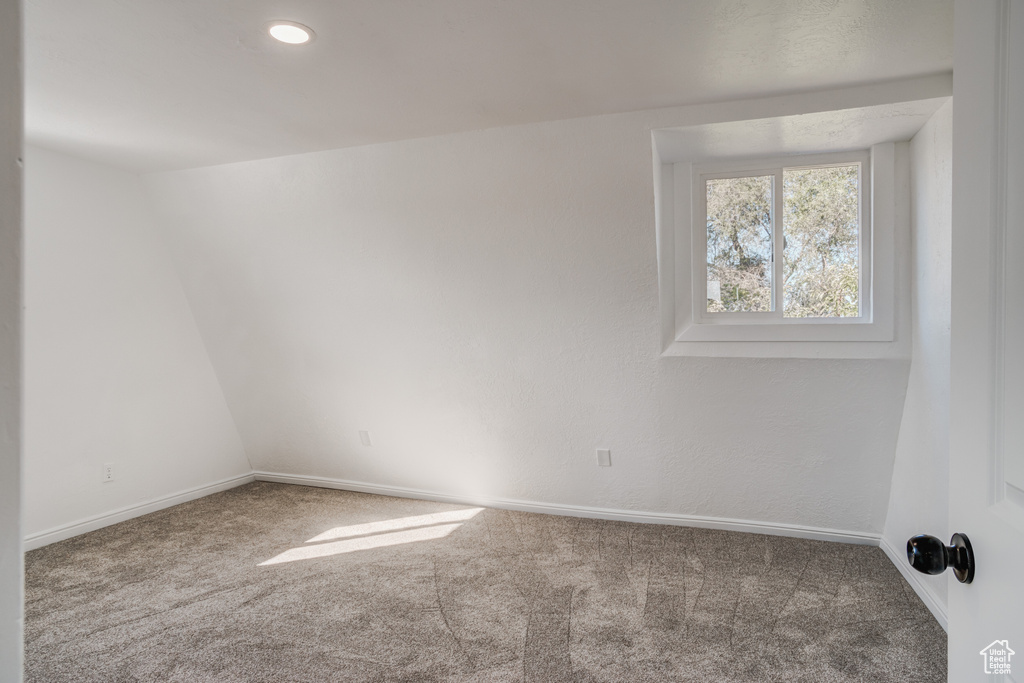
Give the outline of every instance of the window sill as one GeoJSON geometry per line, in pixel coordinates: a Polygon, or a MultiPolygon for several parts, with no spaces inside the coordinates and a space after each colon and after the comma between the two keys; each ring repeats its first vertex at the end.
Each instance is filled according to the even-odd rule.
{"type": "Polygon", "coordinates": [[[677,342],[667,345],[661,353],[661,357],[709,357],[732,358],[777,358],[800,359],[844,359],[853,360],[860,359],[905,358],[909,356],[909,345],[898,342],[806,342],[791,341],[777,342],[755,341],[727,342],[677,342]]]}
{"type": "Polygon", "coordinates": [[[823,320],[814,323],[800,322],[781,324],[744,324],[740,322],[724,322],[708,324],[690,324],[682,328],[675,337],[678,342],[773,342],[777,343],[800,342],[893,342],[893,331],[891,321],[886,324],[853,319],[845,320],[823,320]]]}

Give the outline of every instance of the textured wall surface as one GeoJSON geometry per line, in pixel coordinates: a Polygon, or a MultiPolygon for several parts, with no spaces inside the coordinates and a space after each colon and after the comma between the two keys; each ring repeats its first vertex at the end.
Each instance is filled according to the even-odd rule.
{"type": "MultiPolygon", "coordinates": [[[[909,537],[922,532],[946,538],[954,531],[948,528],[950,369],[950,322],[952,175],[952,102],[942,107],[912,140],[912,256],[913,260],[912,339],[913,354],[903,415],[896,452],[889,507],[884,530],[884,538],[897,551],[901,550],[909,537]]],[[[946,606],[948,576],[920,576],[921,581],[941,606],[946,606]]]]}
{"type": "Polygon", "coordinates": [[[26,160],[25,409],[25,533],[31,534],[250,471],[249,465],[180,284],[154,224],[137,176],[31,147],[26,160]],[[115,463],[115,482],[101,482],[103,463],[115,463]]]}
{"type": "MultiPolygon", "coordinates": [[[[255,469],[534,501],[768,521],[876,533],[882,531],[909,362],[905,361],[660,358],[650,129],[691,123],[676,109],[505,128],[146,176],[146,180],[198,323],[255,469]],[[613,467],[597,468],[594,448],[611,448],[613,467]],[[361,446],[357,430],[370,430],[373,447],[361,446]]],[[[749,117],[750,104],[729,110],[749,117]]]]}
{"type": "Polygon", "coordinates": [[[0,682],[20,682],[22,673],[22,646],[23,580],[21,510],[21,454],[21,377],[22,169],[22,94],[20,16],[20,3],[16,0],[0,0],[0,94],[0,188],[0,682]]]}

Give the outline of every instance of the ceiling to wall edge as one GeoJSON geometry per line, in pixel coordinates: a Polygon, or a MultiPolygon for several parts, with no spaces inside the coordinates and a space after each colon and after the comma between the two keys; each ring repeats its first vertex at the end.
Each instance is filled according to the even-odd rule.
{"type": "Polygon", "coordinates": [[[130,172],[145,175],[258,162],[264,160],[314,155],[332,151],[400,143],[421,139],[440,139],[491,130],[513,129],[565,122],[633,117],[646,114],[655,152],[655,162],[670,159],[671,140],[682,131],[701,125],[783,117],[819,112],[861,108],[886,104],[892,105],[937,98],[944,99],[952,96],[952,72],[941,73],[890,80],[856,86],[811,90],[745,99],[738,99],[556,119],[512,124],[490,128],[472,129],[419,137],[401,138],[357,145],[303,151],[287,154],[235,159],[218,163],[160,168],[149,168],[115,163],[104,153],[91,153],[88,141],[70,139],[58,141],[36,134],[26,126],[24,140],[28,145],[130,172]]]}

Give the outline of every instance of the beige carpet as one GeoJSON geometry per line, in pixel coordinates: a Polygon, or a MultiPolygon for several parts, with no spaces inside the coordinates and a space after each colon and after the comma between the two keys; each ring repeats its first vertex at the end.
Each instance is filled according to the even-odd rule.
{"type": "Polygon", "coordinates": [[[479,681],[579,682],[632,681],[945,682],[946,635],[878,548],[678,527],[611,522],[473,508],[305,487],[254,483],[27,553],[26,680],[33,683],[148,681],[218,682],[479,681]]]}

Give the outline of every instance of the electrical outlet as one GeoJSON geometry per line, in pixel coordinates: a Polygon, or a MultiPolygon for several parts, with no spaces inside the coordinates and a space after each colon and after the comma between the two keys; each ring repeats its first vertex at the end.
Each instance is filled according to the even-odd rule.
{"type": "Polygon", "coordinates": [[[597,457],[598,465],[602,467],[610,467],[611,463],[610,450],[606,449],[597,449],[597,457]]]}
{"type": "Polygon", "coordinates": [[[364,447],[371,447],[372,445],[369,431],[364,430],[360,430],[359,435],[361,442],[364,447]]]}
{"type": "Polygon", "coordinates": [[[105,463],[103,467],[103,476],[102,481],[105,483],[114,481],[114,463],[105,463]]]}

